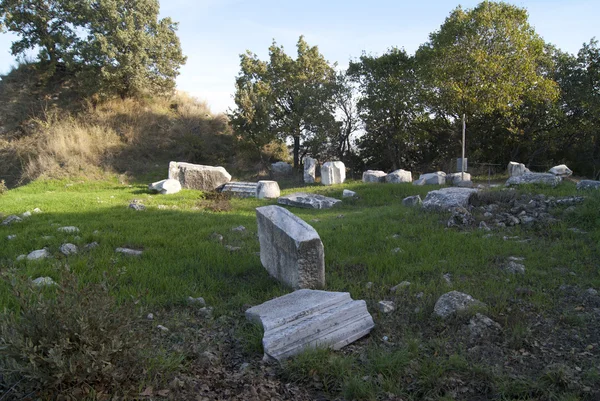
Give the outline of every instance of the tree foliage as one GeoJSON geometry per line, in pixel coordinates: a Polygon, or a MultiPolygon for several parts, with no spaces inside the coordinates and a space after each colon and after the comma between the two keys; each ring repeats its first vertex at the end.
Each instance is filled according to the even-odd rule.
{"type": "Polygon", "coordinates": [[[329,131],[337,129],[334,116],[334,94],[336,86],[336,77],[334,69],[319,52],[316,46],[311,48],[301,36],[297,43],[297,58],[293,59],[285,53],[283,48],[274,42],[269,49],[269,61],[263,61],[249,51],[240,56],[240,73],[236,80],[235,108],[231,113],[231,121],[236,131],[244,138],[260,147],[274,140],[285,141],[290,138],[293,142],[294,167],[300,164],[301,150],[311,142],[322,141],[329,131]]]}
{"type": "Polygon", "coordinates": [[[30,49],[39,48],[38,59],[52,69],[59,65],[82,78],[83,83],[94,92],[106,95],[119,95],[123,97],[137,96],[143,93],[167,93],[173,90],[180,67],[185,61],[176,32],[178,26],[169,18],[158,20],[159,6],[158,0],[127,0],[123,1],[107,0],[0,0],[0,26],[17,34],[20,38],[12,44],[12,55],[19,55],[30,49]]]}

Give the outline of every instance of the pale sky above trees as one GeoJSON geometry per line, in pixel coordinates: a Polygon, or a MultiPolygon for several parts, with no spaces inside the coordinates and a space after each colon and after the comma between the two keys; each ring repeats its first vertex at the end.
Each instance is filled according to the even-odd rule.
{"type": "MultiPolygon", "coordinates": [[[[429,33],[438,29],[452,10],[460,4],[467,9],[478,5],[478,0],[448,0],[405,1],[323,0],[286,1],[276,0],[161,0],[161,17],[169,16],[180,24],[178,33],[187,62],[177,80],[178,88],[206,101],[214,112],[222,112],[233,105],[235,78],[240,70],[239,56],[248,49],[265,59],[273,39],[290,54],[295,54],[295,46],[299,36],[303,34],[310,45],[316,45],[328,61],[338,63],[340,67],[346,68],[350,59],[358,58],[363,52],[381,54],[391,47],[403,47],[411,54],[428,39],[429,33]]],[[[545,40],[570,53],[575,53],[594,36],[600,37],[597,21],[600,10],[600,0],[510,0],[506,2],[528,9],[530,23],[545,40]]],[[[6,73],[15,62],[10,53],[10,44],[14,38],[9,34],[0,34],[0,73],[6,73]]]]}

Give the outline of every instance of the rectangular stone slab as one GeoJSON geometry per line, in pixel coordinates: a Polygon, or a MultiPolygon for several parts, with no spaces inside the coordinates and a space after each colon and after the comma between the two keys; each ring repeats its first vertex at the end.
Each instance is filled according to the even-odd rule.
{"type": "Polygon", "coordinates": [[[324,248],[318,233],[308,224],[284,208],[274,205],[256,208],[261,262],[270,275],[287,285],[295,289],[304,288],[323,288],[325,283],[324,248]]]}
{"type": "Polygon", "coordinates": [[[258,183],[248,182],[230,182],[223,185],[221,192],[230,193],[234,196],[244,198],[257,197],[257,191],[258,183]]]}
{"type": "Polygon", "coordinates": [[[349,293],[331,292],[302,289],[246,310],[246,317],[250,320],[260,323],[264,329],[263,345],[265,354],[280,361],[310,348],[321,347],[328,347],[334,349],[339,349],[369,333],[374,326],[373,320],[366,307],[366,303],[361,300],[352,300],[349,293]]]}

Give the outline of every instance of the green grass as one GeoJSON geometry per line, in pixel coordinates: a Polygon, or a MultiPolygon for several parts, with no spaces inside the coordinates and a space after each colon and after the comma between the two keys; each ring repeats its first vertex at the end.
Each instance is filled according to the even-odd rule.
{"type": "MultiPolygon", "coordinates": [[[[513,228],[494,232],[491,238],[479,229],[461,230],[444,228],[448,215],[402,207],[402,198],[419,193],[423,198],[432,187],[350,182],[334,187],[313,186],[284,188],[283,192],[308,191],[340,198],[343,188],[357,191],[359,199],[344,199],[342,206],[327,210],[289,209],[317,229],[325,247],[327,291],[349,291],[354,299],[365,299],[377,326],[354,352],[343,353],[319,350],[299,356],[283,367],[283,378],[306,385],[331,397],[371,400],[392,392],[406,399],[467,399],[474,395],[515,399],[532,399],[549,396],[537,381],[559,380],[553,376],[529,377],[538,390],[532,390],[505,371],[470,362],[466,345],[451,345],[459,337],[464,320],[445,324],[430,316],[437,298],[451,289],[465,292],[489,305],[487,314],[504,327],[505,348],[518,351],[532,342],[530,322],[523,320],[526,312],[549,316],[560,306],[555,292],[562,285],[600,288],[600,197],[592,195],[565,220],[541,229],[513,228]],[[498,268],[498,262],[509,256],[525,257],[526,275],[509,275],[498,268]],[[525,313],[514,306],[516,288],[532,289],[525,313]],[[375,303],[383,299],[393,300],[400,306],[392,315],[379,314],[375,303]],[[412,285],[396,294],[390,294],[389,288],[407,279],[412,285]],[[503,235],[532,239],[527,243],[502,240],[503,235]],[[589,231],[586,236],[566,230],[572,226],[589,231]],[[448,286],[442,275],[450,273],[453,285],[448,286]],[[382,336],[389,336],[388,344],[381,341],[382,336]],[[474,392],[460,393],[465,386],[474,392]]],[[[201,199],[201,192],[186,190],[170,196],[148,195],[144,185],[122,185],[115,181],[40,181],[0,194],[0,214],[19,214],[37,207],[44,211],[9,227],[0,226],[0,268],[5,277],[35,278],[48,275],[58,282],[67,271],[74,272],[82,282],[101,282],[106,275],[117,278],[111,293],[123,302],[134,300],[149,308],[175,308],[186,303],[187,296],[203,296],[218,316],[228,316],[241,323],[237,332],[248,355],[259,360],[261,331],[244,323],[243,309],[289,292],[269,276],[260,264],[255,208],[275,201],[231,199],[231,211],[212,212],[201,199]],[[96,240],[101,246],[86,253],[65,257],[57,249],[66,241],[81,247],[96,240]],[[46,246],[55,257],[41,262],[16,261],[17,256],[46,246]],[[113,252],[117,246],[144,249],[140,258],[122,256],[113,252]],[[139,212],[127,208],[130,200],[137,199],[148,208],[139,212]],[[80,234],[59,233],[58,226],[77,225],[80,234]],[[215,232],[224,236],[222,245],[209,237],[215,232]],[[237,253],[226,250],[225,244],[242,247],[237,253]],[[247,229],[244,233],[230,231],[241,224],[247,229]],[[5,239],[10,233],[18,236],[13,241],[5,239]]],[[[576,193],[574,185],[565,183],[556,188],[525,188],[518,191],[560,196],[576,193]]],[[[16,308],[9,281],[0,280],[0,308],[16,308]]],[[[587,323],[582,317],[563,312],[558,314],[561,324],[579,328],[587,323]]],[[[160,366],[173,370],[180,361],[166,354],[160,366]]],[[[554,392],[569,398],[574,390],[546,385],[554,392]]],[[[585,366],[588,382],[598,383],[597,371],[585,366]]]]}

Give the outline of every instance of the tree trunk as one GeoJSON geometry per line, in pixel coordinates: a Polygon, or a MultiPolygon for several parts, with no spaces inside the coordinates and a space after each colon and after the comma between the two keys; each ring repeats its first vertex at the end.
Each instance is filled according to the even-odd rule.
{"type": "Polygon", "coordinates": [[[294,168],[296,168],[296,170],[299,166],[299,161],[300,141],[300,136],[294,136],[294,146],[293,150],[294,164],[294,168]]]}

